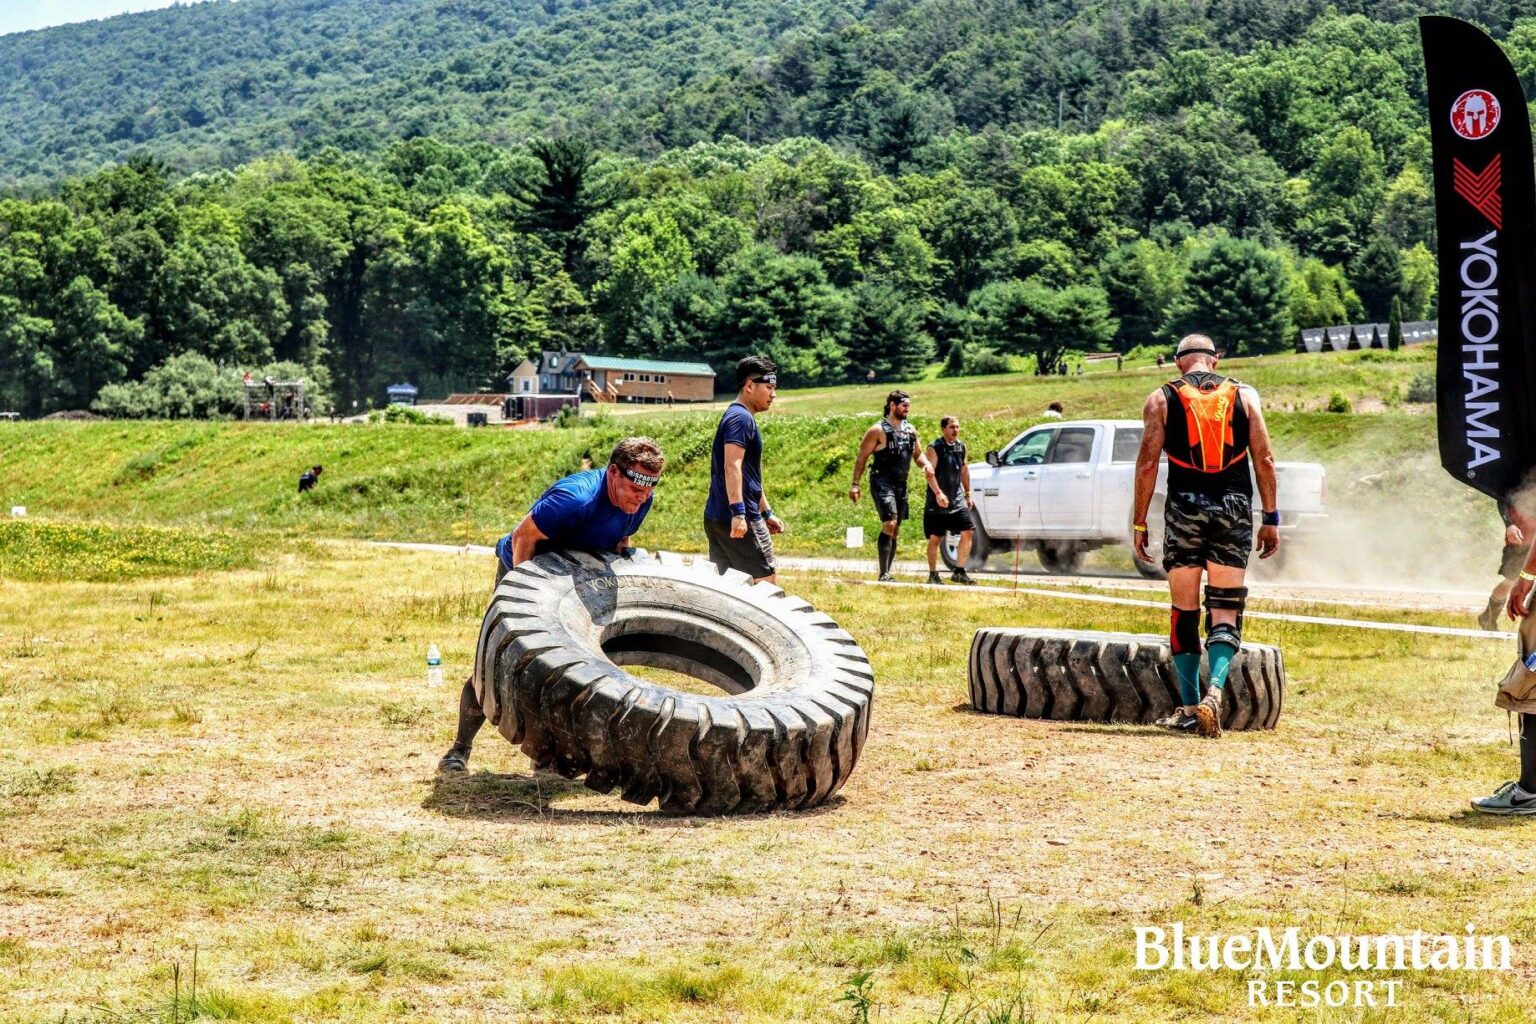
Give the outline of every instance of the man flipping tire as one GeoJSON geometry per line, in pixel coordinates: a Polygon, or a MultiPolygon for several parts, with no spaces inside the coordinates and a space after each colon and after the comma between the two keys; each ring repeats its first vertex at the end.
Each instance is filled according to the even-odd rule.
{"type": "Polygon", "coordinates": [[[1144,432],[1136,467],[1133,541],[1138,559],[1147,561],[1147,518],[1162,454],[1169,458],[1163,566],[1168,573],[1172,607],[1170,638],[1182,705],[1157,724],[1214,738],[1221,733],[1221,697],[1230,665],[1239,650],[1247,589],[1244,580],[1253,534],[1251,501],[1255,480],[1263,507],[1257,547],[1261,559],[1271,557],[1279,548],[1275,462],[1256,390],[1215,372],[1218,354],[1210,337],[1190,334],[1179,342],[1174,359],[1181,375],[1150,394],[1143,409],[1144,432]],[[1202,697],[1200,686],[1199,596],[1205,575],[1206,646],[1209,656],[1209,686],[1202,697]]]}

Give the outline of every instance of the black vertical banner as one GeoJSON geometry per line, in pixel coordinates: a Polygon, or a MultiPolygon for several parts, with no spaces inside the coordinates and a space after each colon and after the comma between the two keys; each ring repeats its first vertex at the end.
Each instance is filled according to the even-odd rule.
{"type": "Polygon", "coordinates": [[[1500,499],[1518,487],[1536,461],[1536,358],[1528,335],[1533,323],[1532,287],[1536,284],[1536,196],[1529,115],[1520,82],[1500,48],[1478,28],[1447,16],[1420,18],[1427,77],[1439,249],[1438,434],[1442,465],[1461,482],[1500,499]]]}

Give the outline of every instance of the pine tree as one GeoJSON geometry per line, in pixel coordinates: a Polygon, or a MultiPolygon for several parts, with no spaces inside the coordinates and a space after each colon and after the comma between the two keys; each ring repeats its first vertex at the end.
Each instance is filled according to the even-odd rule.
{"type": "Polygon", "coordinates": [[[1402,307],[1400,297],[1394,296],[1391,303],[1387,343],[1388,350],[1396,351],[1402,347],[1402,307]]]}

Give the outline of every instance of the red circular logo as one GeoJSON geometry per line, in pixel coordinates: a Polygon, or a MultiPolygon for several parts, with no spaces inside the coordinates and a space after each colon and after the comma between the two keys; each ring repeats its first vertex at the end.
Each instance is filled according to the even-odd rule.
{"type": "Polygon", "coordinates": [[[1486,90],[1474,89],[1462,93],[1452,105],[1450,119],[1454,131],[1464,139],[1477,140],[1487,137],[1496,129],[1500,120],[1501,107],[1496,97],[1486,90]]]}

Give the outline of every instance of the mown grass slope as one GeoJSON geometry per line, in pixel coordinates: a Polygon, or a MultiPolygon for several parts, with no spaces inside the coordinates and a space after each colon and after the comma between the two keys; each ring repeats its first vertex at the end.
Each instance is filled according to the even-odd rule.
{"type": "MultiPolygon", "coordinates": [[[[697,551],[716,408],[670,411],[646,407],[621,410],[575,430],[469,431],[438,427],[160,422],[0,424],[0,506],[25,505],[36,515],[363,538],[488,542],[515,524],[537,493],[591,454],[600,462],[621,433],[649,433],[662,442],[671,463],[643,538],[648,546],[697,551]],[[296,493],[297,474],[314,462],[326,468],[319,488],[301,498],[296,493]]],[[[1261,388],[1281,459],[1321,460],[1330,470],[1329,502],[1339,522],[1391,527],[1407,540],[1401,557],[1412,558],[1441,536],[1475,536],[1479,545],[1494,544],[1493,503],[1456,484],[1438,468],[1432,407],[1401,402],[1413,376],[1433,372],[1432,348],[1376,352],[1233,359],[1227,371],[1261,388]],[[1351,403],[1348,415],[1323,411],[1335,394],[1351,403]]],[[[779,549],[789,554],[836,553],[849,525],[876,526],[870,505],[849,506],[845,492],[860,434],[879,413],[886,385],[786,391],[763,420],[769,497],[791,526],[779,549]]],[[[1145,396],[1172,371],[1146,366],[1115,372],[1110,361],[1081,376],[1041,378],[1020,374],[981,378],[923,380],[912,384],[916,424],[925,440],[935,435],[940,414],[958,414],[975,459],[1036,421],[1050,401],[1063,401],[1069,417],[1137,417],[1145,396]]]]}

